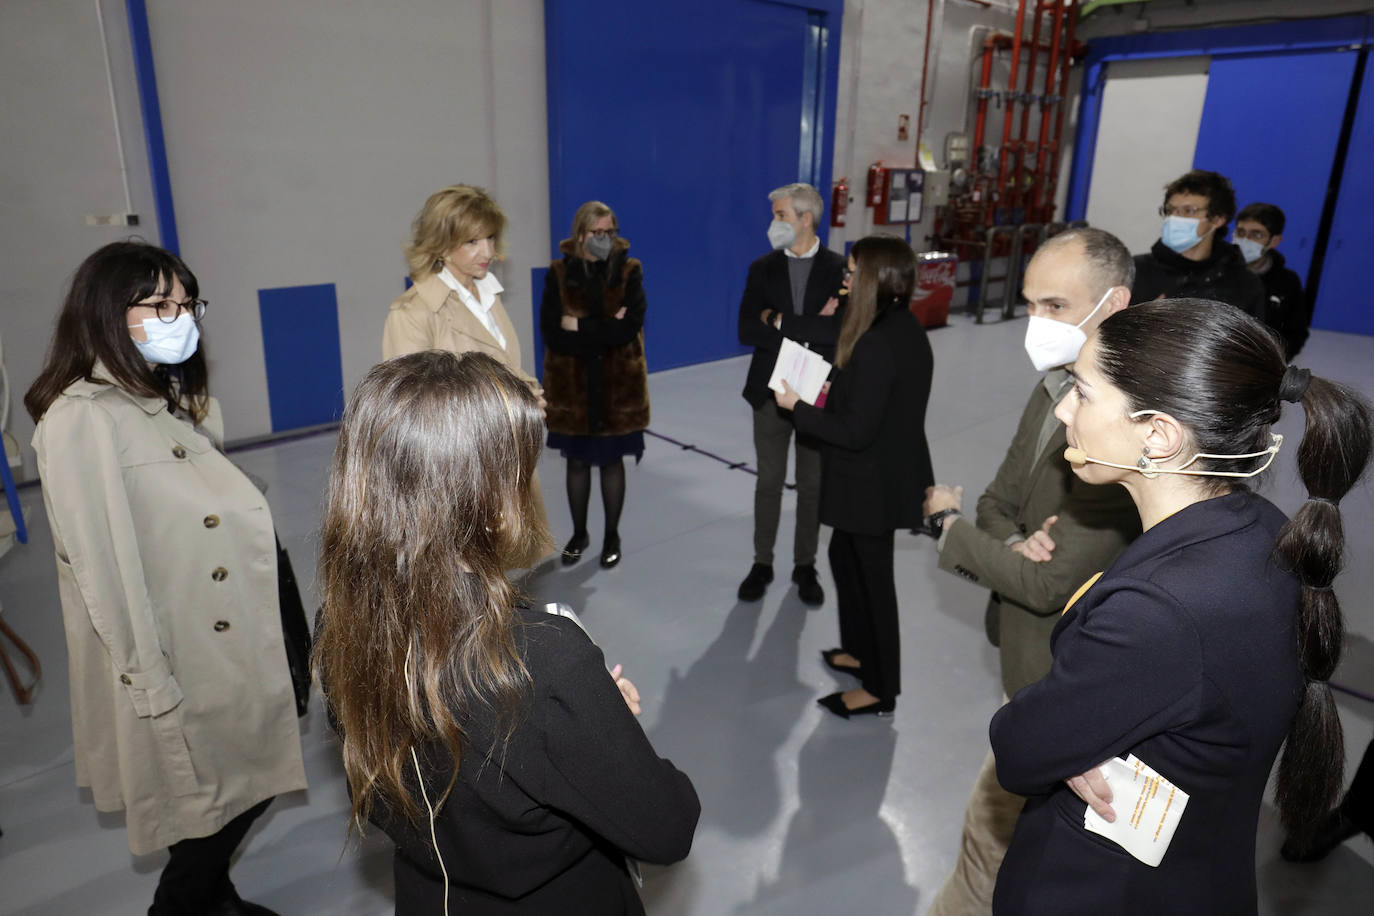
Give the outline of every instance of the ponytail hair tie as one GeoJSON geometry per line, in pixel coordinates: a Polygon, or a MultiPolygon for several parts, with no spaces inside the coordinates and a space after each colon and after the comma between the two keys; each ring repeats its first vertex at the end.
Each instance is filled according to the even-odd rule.
{"type": "Polygon", "coordinates": [[[1308,588],[1314,591],[1329,592],[1334,591],[1334,585],[1330,583],[1324,586],[1304,585],[1305,588],[1308,588]]]}
{"type": "Polygon", "coordinates": [[[1329,498],[1316,496],[1308,496],[1307,501],[1317,502],[1329,505],[1333,507],[1338,507],[1338,501],[1329,498]]]}
{"type": "Polygon", "coordinates": [[[1279,388],[1278,400],[1296,403],[1300,403],[1310,384],[1311,374],[1309,370],[1289,365],[1282,378],[1279,388]]]}

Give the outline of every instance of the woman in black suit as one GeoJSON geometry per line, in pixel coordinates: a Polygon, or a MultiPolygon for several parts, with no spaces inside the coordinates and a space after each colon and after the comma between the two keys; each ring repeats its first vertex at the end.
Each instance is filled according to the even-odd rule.
{"type": "Polygon", "coordinates": [[[1100,578],[1095,577],[1070,603],[1052,637],[1053,666],[1046,678],[1020,691],[991,721],[998,779],[1007,790],[1029,797],[997,879],[995,914],[1235,914],[1256,912],[1255,839],[1259,810],[1274,759],[1286,741],[1275,797],[1284,826],[1302,836],[1319,824],[1339,793],[1344,749],[1328,680],[1339,658],[1341,638],[1340,612],[1331,584],[1341,564],[1341,520],[1338,505],[1368,464],[1371,446],[1371,408],[1351,391],[1286,364],[1282,347],[1259,322],[1232,307],[1200,300],[1171,300],[1137,305],[1106,319],[1072,366],[1076,387],[1057,407],[1070,447],[1065,454],[1079,477],[1093,484],[1122,484],[1137,504],[1144,532],[1100,578]],[[1114,795],[1098,767],[1131,753],[1189,796],[1161,861],[1153,868],[1085,826],[1085,801],[1105,820],[1146,827],[1145,841],[1156,843],[1158,814],[1145,819],[1125,778],[1114,795]],[[1243,483],[1268,468],[1283,440],[1270,432],[1285,402],[1302,403],[1307,424],[1296,462],[1309,497],[1291,520],[1243,483]]]}
{"type": "Polygon", "coordinates": [[[933,356],[925,332],[908,308],[917,275],[912,248],[896,237],[872,236],[856,241],[851,250],[852,287],[837,346],[835,379],[823,409],[800,401],[787,384],[775,397],[780,407],[793,411],[796,428],[823,443],[820,520],[833,528],[828,554],[837,591],[841,647],[821,653],[827,665],[860,678],[862,687],[819,699],[820,704],[840,717],[892,714],[900,687],[900,633],[893,565],[894,531],[920,525],[924,493],[934,478],[923,425],[933,370],[933,356]]]}

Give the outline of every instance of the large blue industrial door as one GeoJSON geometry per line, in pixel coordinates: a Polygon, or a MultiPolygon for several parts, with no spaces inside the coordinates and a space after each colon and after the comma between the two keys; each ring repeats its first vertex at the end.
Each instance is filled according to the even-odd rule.
{"type": "Polygon", "coordinates": [[[1291,268],[1306,281],[1357,55],[1347,51],[1325,51],[1306,53],[1274,53],[1212,58],[1201,124],[1195,150],[1194,167],[1217,171],[1229,177],[1235,187],[1238,208],[1259,201],[1276,204],[1285,211],[1287,225],[1280,249],[1291,268]]]}
{"type": "Polygon", "coordinates": [[[841,0],[819,0],[806,4],[770,0],[700,0],[671,4],[649,4],[636,0],[545,0],[552,239],[566,238],[576,207],[590,199],[600,199],[615,209],[632,254],[643,259],[648,300],[645,340],[651,370],[738,355],[737,314],[748,263],[767,251],[768,190],[801,179],[827,190],[830,179],[841,0]]]}
{"type": "MultiPolygon", "coordinates": [[[[1374,335],[1374,295],[1371,291],[1370,255],[1374,248],[1374,168],[1370,168],[1374,160],[1374,67],[1366,66],[1359,95],[1359,105],[1355,115],[1315,305],[1313,326],[1329,330],[1374,335]]],[[[1337,100],[1331,100],[1332,107],[1340,107],[1337,100]]]]}

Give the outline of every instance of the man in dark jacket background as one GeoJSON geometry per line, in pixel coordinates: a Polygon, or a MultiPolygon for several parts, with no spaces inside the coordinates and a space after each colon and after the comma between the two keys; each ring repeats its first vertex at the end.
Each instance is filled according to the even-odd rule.
{"type": "Polygon", "coordinates": [[[1159,212],[1164,219],[1161,236],[1148,253],[1135,256],[1136,277],[1130,301],[1144,302],[1162,298],[1203,298],[1233,305],[1264,321],[1266,296],[1262,281],[1246,267],[1244,258],[1237,247],[1223,240],[1226,226],[1236,212],[1235,194],[1229,179],[1215,172],[1192,170],[1166,186],[1164,203],[1159,212]]]}
{"type": "Polygon", "coordinates": [[[1294,271],[1286,267],[1283,255],[1277,251],[1286,223],[1285,213],[1278,206],[1267,203],[1252,203],[1241,210],[1236,218],[1235,241],[1247,263],[1249,270],[1259,276],[1265,288],[1267,299],[1265,321],[1283,340],[1287,357],[1290,361],[1298,354],[1308,337],[1311,318],[1302,282],[1294,271]]]}
{"type": "MultiPolygon", "coordinates": [[[[778,527],[789,448],[795,430],[790,416],[780,411],[768,386],[783,338],[791,338],[833,361],[843,310],[836,296],[844,280],[846,260],[821,244],[816,232],[824,204],[818,191],[809,184],[795,183],[776,189],[769,195],[772,220],[767,233],[774,250],[751,263],[739,311],[739,341],[755,348],[743,394],[752,409],[758,474],[754,502],[754,561],[737,594],[741,601],[760,600],[773,578],[773,549],[778,527]]],[[[823,603],[825,597],[814,567],[819,535],[820,454],[813,443],[797,435],[795,460],[797,499],[792,578],[804,603],[815,606],[823,603]]]]}

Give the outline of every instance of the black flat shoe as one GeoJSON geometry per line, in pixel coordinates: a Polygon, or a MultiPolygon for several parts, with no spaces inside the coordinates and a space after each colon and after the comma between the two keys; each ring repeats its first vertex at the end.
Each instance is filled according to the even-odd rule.
{"type": "Polygon", "coordinates": [[[762,598],[768,585],[772,582],[774,577],[771,565],[754,563],[746,577],[740,584],[737,594],[740,601],[756,601],[762,598]]]}
{"type": "Polygon", "coordinates": [[[821,606],[824,602],[824,591],[819,581],[815,566],[811,564],[795,566],[790,579],[798,585],[798,594],[803,603],[812,607],[821,606]]]}
{"type": "Polygon", "coordinates": [[[842,693],[835,693],[818,699],[817,703],[832,713],[845,719],[867,715],[874,715],[880,717],[890,717],[895,709],[895,699],[885,701],[879,700],[861,707],[849,708],[844,702],[842,693]]]}
{"type": "Polygon", "coordinates": [[[836,663],[835,657],[841,654],[850,654],[841,648],[834,648],[827,650],[822,650],[820,654],[825,665],[834,671],[857,677],[862,677],[862,666],[847,666],[836,663]]]}
{"type": "Polygon", "coordinates": [[[620,540],[618,536],[607,537],[603,544],[603,549],[600,558],[600,566],[605,569],[614,568],[621,561],[621,547],[620,540]]]}
{"type": "Polygon", "coordinates": [[[563,565],[572,565],[579,562],[585,549],[589,543],[589,536],[584,533],[580,535],[574,535],[564,548],[562,552],[561,561],[563,565]]]}

